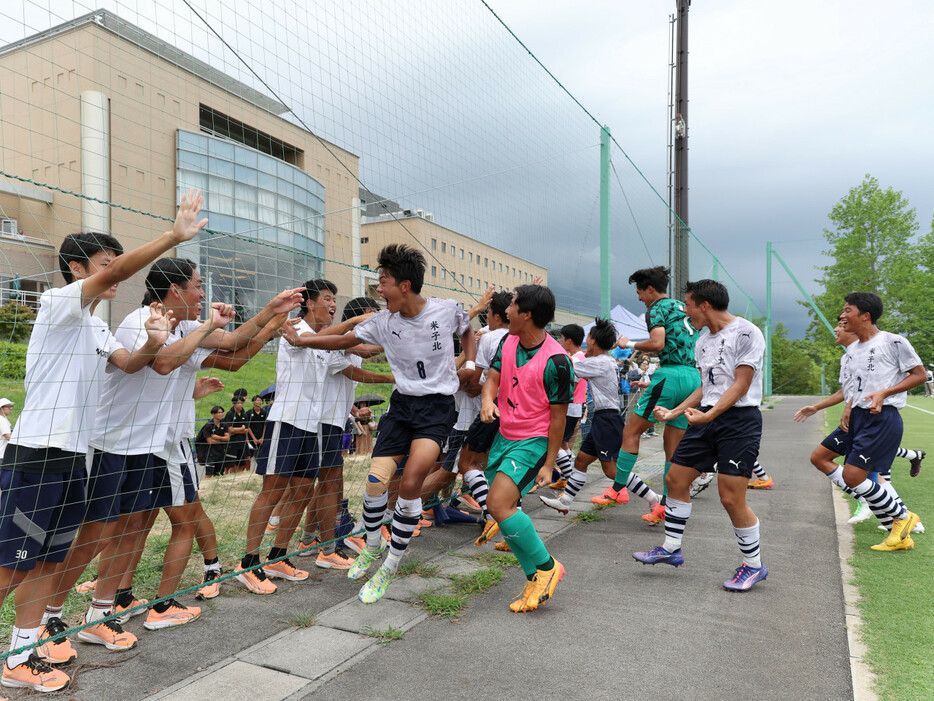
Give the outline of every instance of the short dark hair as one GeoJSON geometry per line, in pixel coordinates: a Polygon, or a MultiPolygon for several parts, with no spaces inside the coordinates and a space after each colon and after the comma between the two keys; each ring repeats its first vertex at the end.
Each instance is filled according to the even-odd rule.
{"type": "Polygon", "coordinates": [[[212,415],[219,412],[222,412],[226,413],[226,411],[222,406],[218,405],[214,405],[211,410],[212,415]]]}
{"type": "Polygon", "coordinates": [[[419,294],[423,285],[426,262],[424,255],[418,250],[404,244],[389,244],[380,251],[377,261],[378,268],[395,279],[397,283],[409,280],[413,293],[419,294]]]}
{"type": "Polygon", "coordinates": [[[853,292],[844,296],[845,303],[856,307],[860,313],[869,313],[871,321],[874,325],[883,313],[883,304],[881,299],[877,294],[869,292],[853,292]]]}
{"type": "Polygon", "coordinates": [[[263,399],[262,396],[258,395],[254,395],[251,399],[251,402],[256,402],[254,401],[258,399],[262,400],[263,399]]]}
{"type": "Polygon", "coordinates": [[[152,265],[145,280],[146,292],[143,301],[143,305],[164,301],[172,284],[181,285],[190,281],[196,268],[196,263],[188,259],[166,257],[158,260],[152,265]]]}
{"type": "Polygon", "coordinates": [[[709,303],[714,310],[721,311],[726,311],[729,304],[729,294],[726,286],[719,282],[711,279],[704,279],[693,282],[689,281],[685,283],[684,290],[685,294],[691,294],[695,304],[709,303]]]}
{"type": "Polygon", "coordinates": [[[543,285],[529,285],[517,286],[515,293],[514,302],[520,312],[530,312],[534,323],[536,327],[543,329],[554,319],[556,304],[554,293],[547,287],[543,285]]]}
{"type": "Polygon", "coordinates": [[[640,269],[634,272],[628,279],[629,284],[636,284],[637,289],[643,290],[650,286],[660,293],[666,293],[668,288],[670,277],[670,268],[662,266],[657,266],[652,268],[640,269]]]}
{"type": "Polygon", "coordinates": [[[581,346],[585,337],[584,329],[580,325],[574,324],[569,324],[562,327],[560,331],[560,335],[565,337],[577,346],[581,346]]]}
{"type": "Polygon", "coordinates": [[[333,294],[337,294],[337,286],[328,280],[324,279],[313,279],[305,282],[302,292],[302,302],[299,309],[301,316],[307,315],[308,310],[308,301],[315,302],[319,297],[321,292],[327,290],[333,294]]]}
{"type": "Polygon", "coordinates": [[[342,321],[346,321],[352,318],[366,313],[370,311],[380,311],[380,305],[371,297],[364,296],[351,299],[344,307],[342,317],[342,321]]]}
{"type": "Polygon", "coordinates": [[[508,323],[508,319],[506,310],[512,302],[513,294],[511,291],[501,291],[493,294],[489,309],[489,313],[499,317],[504,323],[508,323]]]}
{"type": "Polygon", "coordinates": [[[248,394],[247,388],[241,388],[233,391],[233,398],[235,399],[239,397],[242,401],[248,394]]]}
{"type": "Polygon", "coordinates": [[[108,234],[94,232],[74,233],[65,237],[59,249],[59,264],[61,273],[67,285],[75,281],[68,263],[75,261],[86,267],[90,257],[101,251],[110,251],[118,256],[123,254],[124,250],[122,246],[116,238],[108,234]]]}
{"type": "Polygon", "coordinates": [[[615,345],[618,337],[617,330],[610,320],[602,318],[595,318],[595,322],[589,333],[590,337],[599,348],[606,351],[611,350],[615,345]]]}

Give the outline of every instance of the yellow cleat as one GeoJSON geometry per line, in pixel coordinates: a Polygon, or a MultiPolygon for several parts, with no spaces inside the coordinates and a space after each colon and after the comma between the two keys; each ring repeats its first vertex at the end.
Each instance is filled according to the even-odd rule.
{"type": "Polygon", "coordinates": [[[494,549],[501,552],[510,552],[511,548],[505,540],[495,544],[494,549]]]}
{"type": "Polygon", "coordinates": [[[888,546],[892,546],[909,537],[913,529],[920,520],[917,514],[909,511],[905,519],[898,519],[894,520],[890,533],[882,543],[888,546]]]}
{"type": "Polygon", "coordinates": [[[565,574],[565,568],[555,559],[554,566],[549,570],[538,570],[529,584],[520,596],[510,605],[510,609],[515,612],[526,612],[534,610],[553,597],[556,586],[563,578],[565,574]]]}
{"type": "Polygon", "coordinates": [[[771,477],[767,480],[761,479],[750,480],[747,484],[747,489],[772,489],[774,485],[774,481],[771,477]]]}
{"type": "Polygon", "coordinates": [[[535,585],[532,580],[528,580],[523,590],[520,594],[510,605],[510,610],[514,612],[524,612],[534,610],[538,605],[538,597],[530,598],[530,594],[533,592],[535,585]],[[534,599],[534,606],[529,603],[534,599]]]}
{"type": "Polygon", "coordinates": [[[498,523],[490,519],[485,521],[482,533],[473,543],[477,546],[481,546],[491,541],[494,536],[498,533],[500,529],[498,523]]]}
{"type": "Polygon", "coordinates": [[[872,550],[887,552],[899,550],[906,550],[913,549],[915,544],[913,540],[910,536],[890,546],[885,540],[881,543],[871,546],[872,550]]]}

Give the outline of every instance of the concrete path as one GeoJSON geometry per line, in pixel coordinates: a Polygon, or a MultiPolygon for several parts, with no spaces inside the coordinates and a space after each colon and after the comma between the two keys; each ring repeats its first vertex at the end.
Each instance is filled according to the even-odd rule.
{"type": "MultiPolygon", "coordinates": [[[[511,568],[503,582],[486,594],[476,596],[458,621],[428,618],[421,609],[408,603],[421,589],[445,586],[447,579],[402,578],[392,585],[386,600],[366,608],[354,599],[359,585],[327,571],[314,582],[290,585],[268,599],[250,596],[231,584],[198,623],[174,631],[144,632],[137,617],[127,627],[142,638],[138,654],[107,655],[76,642],[83,662],[67,697],[79,699],[288,699],[422,699],[531,698],[599,699],[638,698],[669,699],[852,699],[853,691],[833,497],[828,481],[809,466],[808,455],[823,435],[819,420],[794,425],[791,418],[805,398],[790,398],[767,412],[760,460],[777,482],[773,490],[748,493],[761,524],[763,559],[770,571],[768,579],[746,594],[729,594],[720,585],[742,561],[728,520],[712,487],[697,498],[684,540],[685,567],[642,566],[630,554],[662,543],[663,529],[647,527],[638,517],[648,509],[641,500],[599,512],[602,520],[580,524],[539,505],[534,494],[525,503],[551,551],[569,571],[554,599],[532,614],[514,615],[506,607],[525,585],[521,570],[511,568]],[[401,640],[382,645],[362,632],[391,626],[406,632],[401,640]],[[313,614],[316,626],[293,627],[313,614]]],[[[480,551],[469,544],[476,532],[472,527],[454,526],[426,530],[406,556],[442,565],[441,575],[467,572],[483,566],[469,557],[480,551]]],[[[643,459],[636,471],[657,485],[662,465],[660,438],[643,441],[643,459]]],[[[574,507],[589,510],[589,498],[608,484],[596,468],[574,507]]]]}

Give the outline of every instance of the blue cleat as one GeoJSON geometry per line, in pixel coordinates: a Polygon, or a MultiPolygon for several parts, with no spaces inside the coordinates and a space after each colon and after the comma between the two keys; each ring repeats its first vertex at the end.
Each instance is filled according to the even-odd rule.
{"type": "Polygon", "coordinates": [[[755,584],[766,579],[768,574],[768,569],[764,566],[758,568],[754,568],[744,564],[736,569],[734,577],[730,580],[725,581],[723,584],[724,588],[729,591],[747,591],[752,588],[755,584]]]}
{"type": "Polygon", "coordinates": [[[633,558],[642,563],[652,565],[662,563],[671,565],[675,567],[683,566],[684,559],[680,548],[674,552],[670,552],[659,546],[648,552],[637,552],[633,553],[633,558]]]}

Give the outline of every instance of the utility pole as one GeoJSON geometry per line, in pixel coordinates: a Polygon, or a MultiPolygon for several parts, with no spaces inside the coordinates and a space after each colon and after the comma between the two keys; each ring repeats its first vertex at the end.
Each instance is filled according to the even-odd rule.
{"type": "Polygon", "coordinates": [[[672,235],[673,255],[672,296],[680,298],[690,273],[689,263],[688,204],[688,17],[691,0],[677,0],[678,5],[676,35],[676,60],[674,136],[674,200],[673,207],[676,218],[674,222],[672,235]]]}
{"type": "Polygon", "coordinates": [[[601,130],[600,203],[600,239],[601,261],[601,304],[600,313],[603,318],[609,319],[611,307],[611,285],[610,248],[610,170],[611,166],[610,153],[610,131],[608,126],[603,126],[601,130]]]}

